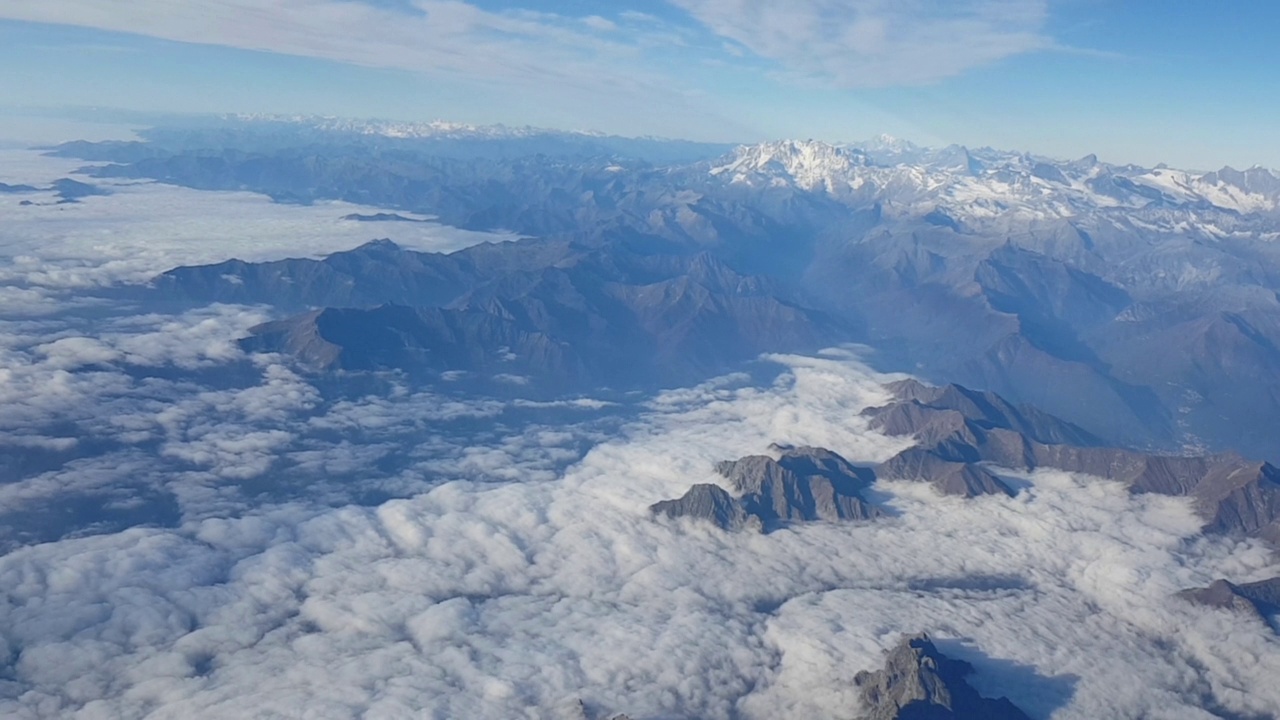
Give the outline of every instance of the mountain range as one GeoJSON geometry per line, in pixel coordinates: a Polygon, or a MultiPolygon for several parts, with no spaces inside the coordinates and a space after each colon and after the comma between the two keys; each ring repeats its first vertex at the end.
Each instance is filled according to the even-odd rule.
{"type": "MultiPolygon", "coordinates": [[[[271,328],[259,346],[301,348],[353,367],[411,365],[440,332],[484,335],[474,343],[513,347],[539,333],[576,346],[570,355],[542,346],[547,367],[586,367],[581,347],[617,347],[617,339],[593,330],[592,318],[630,318],[625,337],[648,343],[644,357],[680,347],[672,331],[705,341],[685,373],[709,372],[761,349],[791,350],[840,341],[865,344],[876,367],[988,390],[1057,415],[1116,445],[1172,453],[1233,450],[1263,459],[1280,459],[1268,427],[1280,420],[1280,253],[1280,178],[1263,168],[1198,172],[1108,164],[1092,156],[1070,161],[988,149],[924,148],[886,137],[856,146],[786,140],[732,148],[678,145],[697,157],[676,162],[653,147],[610,145],[591,135],[449,129],[401,136],[360,127],[246,120],[228,131],[158,129],[149,143],[70,143],[55,152],[102,162],[87,171],[102,178],[146,178],[203,189],[250,189],[289,203],[339,199],[428,215],[461,228],[510,230],[530,239],[461,251],[456,258],[418,258],[361,281],[365,269],[339,267],[368,255],[343,255],[313,264],[301,283],[273,282],[269,275],[285,266],[228,264],[204,272],[180,269],[156,282],[187,298],[260,301],[314,313],[271,328]],[[305,343],[307,322],[334,330],[352,318],[323,312],[327,308],[370,314],[361,326],[399,327],[400,361],[382,340],[367,345],[380,358],[361,361],[305,343]],[[538,153],[472,152],[457,143],[514,142],[543,143],[538,153]],[[437,309],[412,317],[382,304],[437,309]],[[732,274],[732,292],[716,275],[732,274]]],[[[638,378],[651,372],[604,360],[606,366],[638,378]]],[[[615,380],[585,371],[593,383],[615,380]]]]}
{"type": "MultiPolygon", "coordinates": [[[[315,372],[396,370],[429,382],[461,375],[488,388],[516,382],[527,393],[603,392],[693,382],[771,351],[810,351],[857,336],[847,318],[805,304],[805,293],[773,277],[741,275],[708,250],[690,254],[620,241],[531,240],[480,245],[450,254],[419,253],[382,239],[320,260],[297,259],[255,264],[232,261],[210,266],[174,269],[156,278],[149,290],[166,301],[260,303],[300,313],[253,328],[240,345],[250,351],[288,353],[315,372]]],[[[874,430],[915,437],[918,443],[875,468],[879,476],[930,481],[942,493],[969,496],[1016,491],[989,466],[1026,470],[1047,467],[1122,481],[1135,491],[1193,497],[1209,531],[1280,541],[1280,471],[1266,461],[1252,461],[1235,452],[1176,454],[1126,448],[1123,440],[996,394],[952,384],[935,388],[910,379],[890,387],[897,401],[868,411],[874,430]]],[[[734,497],[715,487],[694,487],[686,497],[653,507],[661,515],[710,517],[723,527],[763,526],[789,519],[869,518],[876,514],[855,489],[870,483],[845,471],[836,483],[786,466],[808,456],[783,454],[782,466],[762,456],[719,468],[736,490],[734,497]]],[[[1079,313],[1085,301],[1073,299],[1067,306],[1079,313]]],[[[1040,382],[1063,382],[1050,374],[1040,382]]]]}

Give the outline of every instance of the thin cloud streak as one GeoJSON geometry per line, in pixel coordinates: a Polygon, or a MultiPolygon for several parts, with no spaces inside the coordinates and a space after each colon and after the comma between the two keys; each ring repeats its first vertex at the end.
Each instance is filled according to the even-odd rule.
{"type": "Polygon", "coordinates": [[[669,20],[627,9],[607,18],[596,13],[578,16],[519,9],[492,12],[458,0],[416,0],[411,12],[340,0],[290,0],[266,4],[250,0],[196,0],[177,7],[164,0],[138,0],[124,4],[103,0],[52,0],[0,7],[0,19],[78,26],[176,41],[321,59],[358,66],[401,70],[461,82],[499,97],[537,93],[538,98],[573,109],[562,122],[577,118],[653,132],[681,135],[710,128],[757,134],[741,125],[744,112],[725,109],[738,102],[715,83],[684,72],[690,65],[727,67],[752,73],[763,88],[800,76],[842,89],[928,84],[1019,54],[1056,47],[1043,31],[1047,16],[1044,0],[967,0],[953,4],[917,1],[887,4],[876,0],[801,0],[794,2],[739,0],[670,0],[687,18],[669,20]]]}
{"type": "Polygon", "coordinates": [[[848,88],[883,87],[932,83],[1019,54],[1052,48],[1053,42],[1042,32],[1047,19],[1047,3],[1042,0],[966,0],[944,3],[915,0],[892,2],[874,0],[671,0],[714,32],[790,69],[848,88]]]}
{"type": "Polygon", "coordinates": [[[652,71],[647,52],[670,44],[668,28],[630,27],[626,33],[617,33],[616,24],[597,16],[576,17],[521,10],[494,13],[457,0],[417,0],[412,13],[339,0],[289,0],[267,4],[252,0],[200,0],[176,6],[164,0],[141,0],[124,4],[103,0],[54,0],[42,3],[0,7],[0,18],[37,23],[71,25],[174,41],[308,57],[373,68],[396,69],[516,91],[532,89],[580,104],[598,103],[602,96],[629,108],[665,107],[669,113],[709,112],[709,108],[693,108],[680,79],[652,71]]]}
{"type": "Polygon", "coordinates": [[[537,16],[491,13],[461,2],[426,0],[415,4],[421,14],[409,14],[359,3],[328,0],[294,0],[265,4],[251,0],[201,0],[175,8],[172,4],[153,0],[122,4],[97,0],[58,0],[1,9],[0,15],[12,20],[73,25],[147,36],[179,42],[214,45],[319,58],[360,65],[422,71],[452,71],[479,77],[499,77],[518,81],[517,72],[524,67],[554,74],[559,63],[576,60],[572,52],[622,48],[596,39],[593,34],[558,25],[553,15],[537,16]]]}

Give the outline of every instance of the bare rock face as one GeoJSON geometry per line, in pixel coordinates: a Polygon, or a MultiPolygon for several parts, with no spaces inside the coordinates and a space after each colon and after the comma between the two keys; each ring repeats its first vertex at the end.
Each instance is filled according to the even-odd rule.
{"type": "Polygon", "coordinates": [[[919,441],[917,446],[905,450],[881,465],[877,471],[884,477],[930,482],[940,493],[968,497],[991,494],[1015,495],[1014,489],[978,463],[985,461],[984,450],[992,441],[992,433],[1007,432],[1022,438],[1039,438],[1049,442],[1071,441],[1091,445],[1098,441],[1082,429],[1030,408],[1015,407],[993,393],[982,393],[958,386],[932,387],[913,380],[904,380],[888,386],[899,399],[888,405],[867,410],[874,428],[891,435],[914,435],[919,441]]]}
{"type": "Polygon", "coordinates": [[[853,466],[836,453],[820,448],[803,447],[784,450],[778,460],[765,456],[749,456],[738,460],[719,463],[715,469],[729,480],[740,495],[748,513],[757,517],[767,524],[783,521],[823,521],[872,519],[883,513],[869,503],[858,493],[874,481],[874,475],[868,470],[853,466]]]}
{"type": "Polygon", "coordinates": [[[759,518],[748,514],[741,501],[718,486],[710,484],[696,484],[679,499],[662,501],[651,506],[650,511],[656,515],[673,518],[682,517],[689,517],[707,520],[724,530],[736,531],[746,528],[759,530],[761,526],[759,518]]]}
{"type": "Polygon", "coordinates": [[[929,450],[913,448],[900,453],[881,465],[878,470],[885,477],[929,482],[939,493],[972,498],[982,495],[1001,494],[1012,496],[1016,494],[1014,490],[997,476],[981,465],[949,460],[929,450]]]}
{"type": "Polygon", "coordinates": [[[876,479],[870,470],[855,466],[836,453],[821,448],[801,447],[797,448],[780,448],[780,459],[762,455],[748,456],[736,461],[720,462],[715,469],[730,482],[732,493],[716,485],[704,484],[694,485],[682,498],[658,502],[650,508],[653,513],[668,517],[692,517],[708,520],[726,530],[754,529],[765,530],[790,522],[865,520],[881,516],[885,512],[859,494],[876,479]]]}
{"type": "Polygon", "coordinates": [[[1179,593],[1179,596],[1193,603],[1231,610],[1255,615],[1261,618],[1280,612],[1280,576],[1266,580],[1248,583],[1236,584],[1223,579],[1217,580],[1207,587],[1187,589],[1179,593]]]}
{"type": "Polygon", "coordinates": [[[954,411],[984,427],[997,427],[1009,429],[1046,444],[1067,444],[1086,447],[1103,445],[1102,441],[1082,428],[1029,406],[1016,406],[994,393],[973,390],[959,385],[930,386],[913,379],[909,379],[890,384],[889,389],[904,403],[916,402],[919,406],[954,411]]]}
{"type": "Polygon", "coordinates": [[[1029,720],[1027,715],[1006,698],[992,699],[984,698],[964,680],[974,669],[967,663],[951,659],[940,653],[925,633],[906,637],[888,652],[884,668],[873,672],[861,671],[854,677],[854,684],[861,689],[861,698],[868,713],[862,716],[862,720],[1029,720]]]}

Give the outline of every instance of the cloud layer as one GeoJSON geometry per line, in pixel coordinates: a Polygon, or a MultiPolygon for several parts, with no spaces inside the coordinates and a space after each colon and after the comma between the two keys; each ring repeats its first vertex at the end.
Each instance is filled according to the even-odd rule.
{"type": "MultiPolygon", "coordinates": [[[[0,197],[12,213],[0,249],[0,396],[6,407],[0,424],[0,547],[91,531],[236,512],[262,500],[306,493],[321,502],[346,502],[380,493],[382,497],[419,491],[438,481],[435,476],[403,478],[396,469],[427,462],[406,448],[448,444],[460,432],[474,433],[467,420],[506,416],[513,426],[509,434],[495,433],[494,445],[518,443],[526,433],[536,438],[529,411],[505,402],[466,400],[404,390],[393,405],[384,397],[355,398],[335,403],[321,402],[318,391],[273,357],[246,358],[234,341],[271,316],[265,308],[214,306],[183,311],[142,312],[130,302],[94,293],[112,283],[139,283],[174,265],[223,261],[233,256],[259,260],[321,254],[358,245],[378,232],[394,232],[397,242],[430,250],[450,250],[477,242],[506,240],[507,236],[461,231],[428,223],[398,223],[388,229],[338,219],[349,212],[379,210],[340,203],[304,207],[277,205],[250,193],[204,193],[148,183],[112,185],[113,194],[61,205],[39,193],[0,197]],[[377,480],[353,489],[342,484],[349,474],[376,461],[387,467],[377,480]],[[274,483],[252,483],[274,469],[274,483]]],[[[26,151],[5,152],[4,177],[40,186],[75,169],[68,162],[26,151]]],[[[553,449],[537,449],[541,470],[570,461],[553,449]]],[[[496,450],[466,460],[472,466],[496,463],[496,450]]],[[[572,424],[582,413],[567,405],[568,418],[555,418],[572,424]]]]}
{"type": "Polygon", "coordinates": [[[879,378],[848,356],[774,358],[782,372],[770,386],[755,387],[738,378],[667,394],[562,474],[497,483],[449,482],[410,499],[330,510],[293,502],[235,517],[194,520],[172,530],[139,529],[24,548],[0,559],[0,575],[12,599],[0,612],[10,671],[0,710],[9,716],[239,717],[256,712],[341,717],[542,717],[572,698],[639,717],[851,717],[857,713],[848,682],[903,631],[926,629],[978,666],[977,686],[1012,698],[1038,717],[1211,717],[1197,708],[1212,701],[1232,710],[1260,712],[1280,701],[1264,680],[1280,669],[1275,637],[1253,619],[1184,605],[1170,594],[1224,572],[1238,577],[1266,572],[1271,561],[1264,547],[1193,538],[1199,523],[1183,499],[1131,495],[1117,485],[1050,472],[1032,476],[1019,498],[948,499],[914,483],[882,484],[899,517],[854,525],[818,524],[763,535],[719,533],[706,526],[652,520],[645,506],[697,482],[714,480],[711,461],[759,451],[773,441],[824,444],[863,462],[881,459],[902,443],[870,432],[856,412],[883,397],[879,378]]]}
{"type": "MultiPolygon", "coordinates": [[[[111,195],[86,198],[76,203],[55,205],[53,193],[0,195],[0,210],[6,218],[4,243],[0,248],[0,284],[55,288],[94,288],[118,282],[141,283],[174,266],[211,263],[235,257],[250,261],[296,257],[314,257],[353,247],[380,233],[394,232],[398,244],[415,249],[446,252],[482,242],[498,242],[514,238],[510,235],[466,231],[431,223],[396,223],[394,228],[340,219],[347,214],[379,212],[374,208],[341,202],[325,202],[299,207],[283,206],[255,193],[198,191],[155,183],[91,180],[111,190],[111,195]]],[[[82,163],[44,156],[29,150],[0,150],[0,183],[5,178],[41,186],[72,173],[82,163]]]]}

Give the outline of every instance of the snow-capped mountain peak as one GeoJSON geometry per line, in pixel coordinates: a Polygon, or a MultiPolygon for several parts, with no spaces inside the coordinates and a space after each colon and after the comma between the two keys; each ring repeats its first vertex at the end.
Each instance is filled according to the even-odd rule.
{"type": "Polygon", "coordinates": [[[915,151],[921,148],[917,145],[909,141],[887,133],[882,133],[870,139],[860,143],[856,143],[856,146],[870,150],[881,150],[902,153],[915,151]]]}
{"type": "Polygon", "coordinates": [[[1154,168],[1109,165],[1090,155],[1070,162],[1032,155],[984,148],[973,151],[958,144],[938,149],[922,148],[902,139],[877,137],[878,147],[894,146],[893,152],[814,141],[784,140],[740,147],[711,166],[709,174],[723,181],[759,188],[787,188],[822,193],[850,205],[878,204],[891,215],[922,217],[935,212],[966,225],[1123,215],[1123,222],[1149,223],[1144,229],[1162,229],[1172,232],[1192,231],[1211,239],[1248,231],[1249,222],[1240,219],[1255,214],[1272,215],[1280,211],[1280,178],[1261,167],[1239,172],[1228,167],[1213,173],[1199,173],[1158,166],[1154,168]]]}
{"type": "Polygon", "coordinates": [[[822,189],[833,190],[832,183],[847,184],[856,178],[858,169],[868,166],[870,160],[860,151],[819,141],[784,140],[740,147],[728,158],[711,169],[711,175],[730,177],[733,182],[756,182],[762,177],[794,184],[807,190],[822,189]]]}

